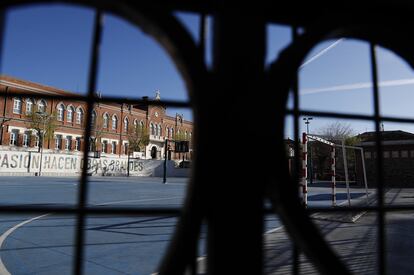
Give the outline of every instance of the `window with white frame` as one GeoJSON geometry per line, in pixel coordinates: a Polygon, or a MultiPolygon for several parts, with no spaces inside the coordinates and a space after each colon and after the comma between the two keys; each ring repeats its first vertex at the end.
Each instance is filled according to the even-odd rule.
{"type": "Polygon", "coordinates": [[[170,128],[166,127],[165,132],[166,137],[169,138],[169,133],[170,135],[169,129],[170,128]]]}
{"type": "Polygon", "coordinates": [[[72,136],[66,136],[65,145],[65,150],[69,150],[67,151],[71,150],[72,142],[72,136]]]}
{"type": "Polygon", "coordinates": [[[81,143],[81,138],[79,137],[77,137],[75,141],[75,149],[76,151],[80,151],[81,143]]]}
{"type": "Polygon", "coordinates": [[[102,143],[102,152],[104,153],[108,153],[107,146],[108,148],[108,144],[107,140],[103,140],[102,143]]]}
{"type": "Polygon", "coordinates": [[[91,114],[91,126],[94,127],[95,127],[96,123],[96,119],[97,115],[95,110],[93,110],[91,114]]]}
{"type": "Polygon", "coordinates": [[[128,154],[128,145],[129,147],[128,143],[125,143],[124,146],[124,150],[125,154],[128,154]]]}
{"type": "Polygon", "coordinates": [[[64,108],[63,104],[59,104],[57,110],[57,120],[59,121],[63,121],[64,119],[64,108]]]}
{"type": "Polygon", "coordinates": [[[112,130],[117,130],[118,119],[117,119],[116,115],[113,115],[112,120],[112,130]]]}
{"type": "Polygon", "coordinates": [[[17,130],[12,130],[10,134],[10,145],[17,146],[18,137],[19,131],[17,130]]]}
{"type": "Polygon", "coordinates": [[[26,147],[30,146],[30,137],[31,133],[27,131],[25,133],[24,131],[23,138],[23,146],[26,147]]]}
{"type": "Polygon", "coordinates": [[[13,103],[13,113],[16,114],[21,114],[22,112],[22,100],[19,98],[14,98],[13,103]]]}
{"type": "Polygon", "coordinates": [[[103,128],[108,128],[109,124],[109,115],[105,113],[103,116],[103,128]]]}
{"type": "Polygon", "coordinates": [[[83,117],[84,113],[82,109],[80,107],[77,111],[76,124],[82,124],[83,120],[83,117]]]}
{"type": "Polygon", "coordinates": [[[34,148],[35,147],[39,147],[40,140],[39,135],[40,134],[35,134],[34,148]]]}
{"type": "Polygon", "coordinates": [[[46,104],[44,100],[40,100],[37,105],[37,108],[39,112],[45,112],[46,110],[46,104]]]}
{"type": "Polygon", "coordinates": [[[73,107],[69,106],[67,109],[67,122],[73,122],[73,117],[74,111],[73,107]]]}
{"type": "Polygon", "coordinates": [[[111,153],[114,154],[116,154],[116,148],[117,144],[114,140],[112,143],[111,153]]]}
{"type": "Polygon", "coordinates": [[[29,115],[33,112],[33,102],[29,97],[26,101],[26,114],[29,115]]]}
{"type": "Polygon", "coordinates": [[[158,125],[158,136],[162,136],[162,126],[160,125],[158,125]]]}
{"type": "Polygon", "coordinates": [[[127,132],[128,132],[129,125],[129,121],[127,117],[125,117],[124,120],[124,131],[127,132]]]}
{"type": "Polygon", "coordinates": [[[153,135],[157,134],[155,132],[155,128],[153,123],[150,124],[151,131],[151,135],[155,136],[153,135]]]}
{"type": "Polygon", "coordinates": [[[61,150],[62,148],[62,135],[56,135],[55,138],[55,149],[57,150],[61,150]]]}

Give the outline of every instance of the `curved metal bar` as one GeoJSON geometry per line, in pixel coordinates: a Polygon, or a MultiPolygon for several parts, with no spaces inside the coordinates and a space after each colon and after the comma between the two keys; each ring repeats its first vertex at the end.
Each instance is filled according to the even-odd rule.
{"type": "MultiPolygon", "coordinates": [[[[366,40],[382,46],[389,49],[407,61],[413,69],[414,59],[411,53],[414,45],[413,41],[408,41],[404,38],[408,31],[408,27],[396,22],[391,22],[384,23],[379,17],[377,21],[368,20],[361,14],[354,14],[351,18],[345,14],[341,16],[335,15],[336,17],[323,18],[320,23],[309,29],[279,55],[279,59],[270,66],[268,77],[269,90],[276,91],[275,100],[280,105],[276,107],[286,110],[287,97],[290,89],[294,82],[299,67],[312,48],[322,41],[329,38],[352,38],[366,40]]],[[[283,161],[279,164],[284,170],[284,176],[282,181],[275,184],[268,183],[268,193],[274,208],[281,217],[292,237],[323,274],[348,274],[349,272],[344,264],[332,250],[321,235],[319,231],[309,218],[298,200],[296,184],[288,174],[287,163],[283,161]]],[[[278,155],[284,155],[283,133],[284,123],[283,118],[279,117],[277,122],[278,132],[278,155]]]]}
{"type": "MultiPolygon", "coordinates": [[[[14,5],[18,5],[38,3],[44,3],[61,2],[69,4],[78,4],[96,8],[116,14],[137,26],[156,40],[166,51],[172,59],[184,80],[187,86],[191,105],[197,105],[197,94],[203,92],[206,86],[202,84],[207,80],[207,75],[201,51],[196,45],[185,27],[167,10],[156,9],[137,1],[129,1],[103,0],[99,1],[89,0],[82,1],[76,0],[53,1],[7,0],[0,3],[0,9],[8,8],[14,5]]],[[[197,154],[195,154],[195,159],[192,172],[191,182],[188,186],[186,199],[184,203],[180,218],[177,224],[174,236],[168,248],[160,268],[160,274],[182,274],[195,257],[196,250],[202,217],[201,210],[201,197],[198,185],[197,187],[193,184],[196,180],[197,174],[197,154]]],[[[194,108],[194,115],[195,125],[193,133],[194,140],[197,140],[198,133],[197,120],[198,117],[197,108],[194,108]]]]}

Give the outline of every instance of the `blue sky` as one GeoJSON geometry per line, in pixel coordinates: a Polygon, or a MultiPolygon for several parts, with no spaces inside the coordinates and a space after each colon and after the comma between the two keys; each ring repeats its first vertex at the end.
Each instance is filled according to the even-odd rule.
{"type": "MultiPolygon", "coordinates": [[[[48,6],[40,5],[15,9],[8,12],[4,45],[1,63],[1,72],[8,75],[84,94],[86,88],[93,18],[93,13],[91,9],[69,6],[56,5],[48,6]]],[[[188,100],[185,84],[170,58],[154,40],[132,25],[112,15],[106,15],[105,20],[97,89],[104,95],[138,98],[145,95],[153,96],[158,88],[163,99],[188,100]]],[[[300,72],[300,109],[330,111],[349,113],[373,114],[372,88],[368,86],[371,79],[368,43],[360,41],[345,39],[336,43],[332,40],[321,43],[309,54],[307,60],[324,50],[325,51],[303,67],[300,72]]],[[[411,106],[413,100],[414,76],[411,69],[401,59],[385,49],[378,49],[379,79],[385,84],[380,87],[381,114],[390,116],[414,117],[414,110],[411,106]]],[[[268,38],[267,64],[277,58],[278,52],[291,42],[291,29],[283,26],[272,25],[267,28],[268,38]]],[[[176,15],[188,29],[196,41],[198,40],[198,16],[180,13],[176,15]]],[[[351,124],[356,133],[374,129],[372,122],[352,121],[340,121],[351,124]]],[[[385,123],[385,130],[406,130],[414,133],[414,126],[405,124],[385,123]]],[[[334,120],[314,118],[311,125],[311,131],[315,132],[334,120]]],[[[180,112],[191,120],[191,111],[183,109],[170,109],[169,114],[180,112]]],[[[211,56],[211,30],[208,30],[207,63],[211,56]]],[[[292,136],[291,121],[286,128],[286,135],[292,136]]]]}

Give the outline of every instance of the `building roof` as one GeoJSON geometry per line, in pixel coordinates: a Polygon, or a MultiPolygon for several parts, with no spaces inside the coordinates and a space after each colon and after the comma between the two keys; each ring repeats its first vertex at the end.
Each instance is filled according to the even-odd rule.
{"type": "MultiPolygon", "coordinates": [[[[395,130],[393,131],[381,131],[381,140],[386,141],[409,140],[414,140],[414,134],[412,133],[400,130],[395,130]]],[[[374,142],[376,139],[375,131],[371,131],[373,132],[365,132],[358,135],[362,142],[374,142]]]]}

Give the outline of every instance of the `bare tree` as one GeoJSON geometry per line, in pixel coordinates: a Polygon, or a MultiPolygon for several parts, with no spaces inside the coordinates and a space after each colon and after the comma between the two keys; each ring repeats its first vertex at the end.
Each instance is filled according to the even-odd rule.
{"type": "Polygon", "coordinates": [[[130,127],[129,131],[128,132],[128,153],[135,152],[140,152],[144,150],[145,148],[149,143],[149,137],[148,128],[144,126],[138,125],[133,126],[135,127],[130,127]]]}
{"type": "Polygon", "coordinates": [[[317,133],[327,138],[327,139],[338,140],[346,139],[350,137],[355,135],[355,132],[352,127],[350,123],[342,123],[337,121],[332,123],[331,123],[317,130],[317,133]]]}
{"type": "Polygon", "coordinates": [[[53,139],[54,133],[57,127],[56,122],[56,114],[54,113],[50,114],[46,113],[32,112],[26,115],[26,124],[30,131],[34,131],[39,139],[39,149],[38,147],[39,153],[42,146],[43,148],[43,141],[44,143],[43,137],[47,141],[53,139]]]}
{"type": "Polygon", "coordinates": [[[97,143],[101,141],[100,140],[102,136],[104,131],[103,122],[103,118],[96,117],[95,120],[96,121],[92,121],[91,130],[91,134],[90,138],[91,142],[91,148],[93,152],[95,152],[97,148],[97,143]]]}

